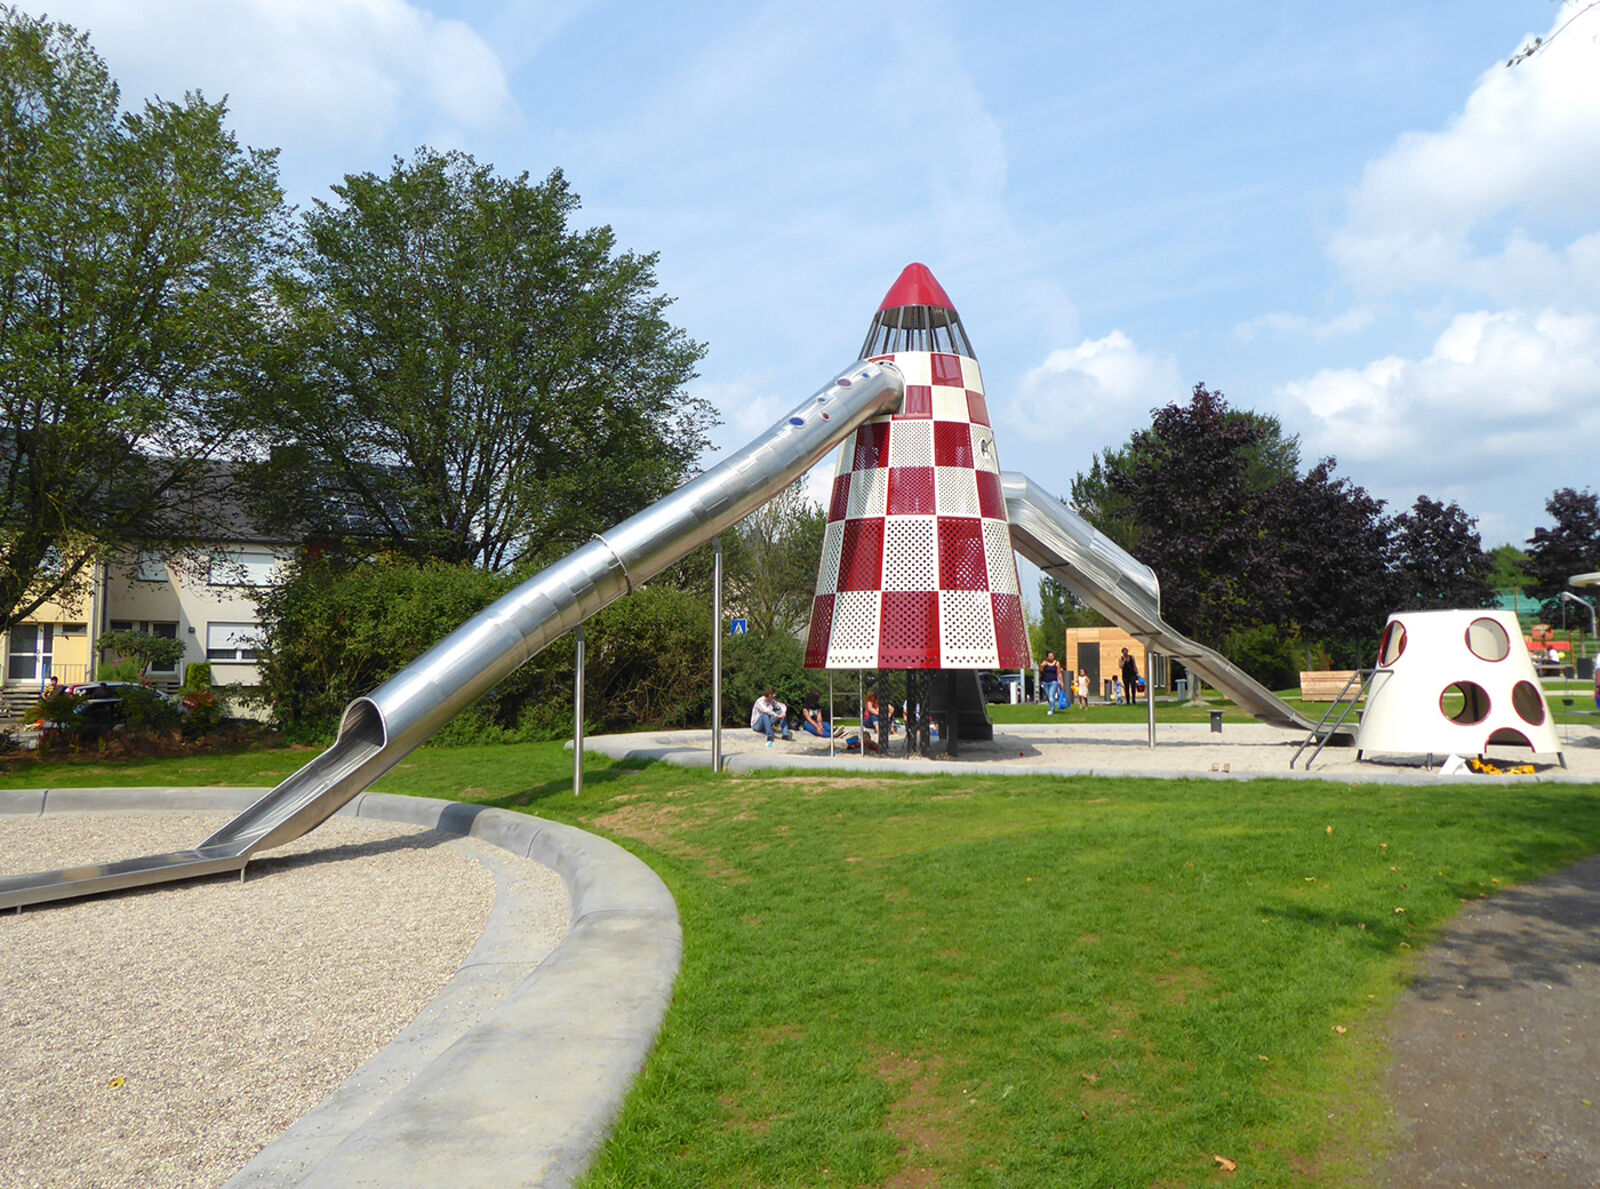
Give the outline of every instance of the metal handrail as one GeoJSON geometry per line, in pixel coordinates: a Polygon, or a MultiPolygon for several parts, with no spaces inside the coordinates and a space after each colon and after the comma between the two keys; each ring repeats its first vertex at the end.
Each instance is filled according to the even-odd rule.
{"type": "Polygon", "coordinates": [[[1322,717],[1298,748],[1288,765],[1293,769],[1300,756],[1306,748],[1316,741],[1316,747],[1307,761],[1306,772],[1310,770],[1315,761],[1327,744],[1339,731],[1366,693],[1372,679],[1378,672],[1390,670],[1375,668],[1353,670],[1346,683],[1322,717]],[[1345,704],[1345,696],[1359,678],[1360,688],[1355,697],[1345,704]],[[1343,709],[1338,719],[1331,727],[1327,726],[1329,719],[1342,705],[1343,709]]]}

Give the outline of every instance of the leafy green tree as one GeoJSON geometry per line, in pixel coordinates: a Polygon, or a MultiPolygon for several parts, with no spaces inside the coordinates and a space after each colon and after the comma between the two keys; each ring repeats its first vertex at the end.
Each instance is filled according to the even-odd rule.
{"type": "Polygon", "coordinates": [[[280,401],[266,430],[277,442],[277,461],[261,475],[260,492],[289,500],[288,514],[338,537],[354,523],[392,550],[497,570],[542,566],[678,486],[697,461],[713,418],[709,404],[684,392],[705,349],[665,320],[669,299],[656,291],[656,255],[617,251],[611,228],[568,229],[579,202],[558,170],[538,184],[497,175],[465,154],[423,148],[408,162],[396,159],[388,176],[350,175],[305,215],[294,276],[284,280],[277,295],[284,314],[276,372],[280,401]]]}
{"type": "Polygon", "coordinates": [[[1520,589],[1528,585],[1529,577],[1525,569],[1528,553],[1514,545],[1507,543],[1489,551],[1491,567],[1489,579],[1491,585],[1497,590],[1520,589]]]}
{"type": "Polygon", "coordinates": [[[1394,575],[1396,609],[1469,609],[1493,606],[1496,600],[1491,560],[1482,547],[1475,520],[1452,500],[1448,505],[1419,494],[1412,508],[1396,517],[1390,557],[1394,575]]]}
{"type": "Polygon", "coordinates": [[[118,89],[85,38],[71,29],[0,6],[0,499],[0,630],[12,625],[52,598],[72,598],[80,591],[92,561],[133,541],[146,546],[192,539],[214,469],[198,464],[237,445],[246,409],[259,386],[261,297],[284,217],[273,152],[242,149],[225,126],[225,106],[189,93],[182,102],[148,100],[139,110],[120,114],[118,89]]]}
{"type": "Polygon", "coordinates": [[[182,659],[186,648],[183,641],[146,632],[128,631],[104,633],[96,643],[101,655],[114,654],[137,663],[141,678],[153,663],[171,667],[182,659]]]}
{"type": "Polygon", "coordinates": [[[724,540],[725,602],[728,608],[749,621],[750,634],[762,637],[778,634],[798,635],[809,623],[827,521],[826,510],[804,495],[803,480],[798,480],[785,491],[741,522],[724,540]]]}
{"type": "Polygon", "coordinates": [[[1571,575],[1600,571],[1600,502],[1593,491],[1562,488],[1554,492],[1544,507],[1554,523],[1549,527],[1536,527],[1529,541],[1529,551],[1524,567],[1529,577],[1528,593],[1536,598],[1552,600],[1567,587],[1571,575]]]}

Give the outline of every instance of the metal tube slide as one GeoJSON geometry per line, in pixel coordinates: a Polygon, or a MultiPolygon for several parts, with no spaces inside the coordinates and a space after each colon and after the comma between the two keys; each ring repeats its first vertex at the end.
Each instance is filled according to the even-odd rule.
{"type": "Polygon", "coordinates": [[[1278,726],[1314,732],[1316,725],[1217,652],[1190,639],[1170,627],[1160,616],[1160,588],[1155,574],[1060,501],[1020,473],[1006,472],[1000,476],[1014,548],[1052,578],[1071,589],[1090,606],[1156,651],[1178,660],[1256,719],[1278,726]]]}
{"type": "Polygon", "coordinates": [[[400,673],[346,709],[335,744],[190,852],[125,861],[85,886],[90,869],[0,879],[0,909],[185,877],[197,855],[238,869],[255,852],[286,843],[316,827],[380,777],[457,713],[547,645],[731,526],[782,491],[869,418],[899,411],[905,383],[894,367],[861,361],[850,366],[749,445],[640,513],[619,524],[513,590],[445,638],[400,673]]]}

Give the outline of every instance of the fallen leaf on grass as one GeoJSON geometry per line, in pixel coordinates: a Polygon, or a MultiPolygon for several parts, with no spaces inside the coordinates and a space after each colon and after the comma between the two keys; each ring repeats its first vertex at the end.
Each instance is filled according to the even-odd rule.
{"type": "Polygon", "coordinates": [[[1235,1172],[1238,1166],[1236,1162],[1221,1155],[1214,1155],[1213,1159],[1220,1167],[1222,1171],[1230,1173],[1235,1172]]]}
{"type": "Polygon", "coordinates": [[[1334,1025],[1333,1030],[1340,1035],[1345,1035],[1347,1032],[1347,1027],[1340,1025],[1334,1025]]]}

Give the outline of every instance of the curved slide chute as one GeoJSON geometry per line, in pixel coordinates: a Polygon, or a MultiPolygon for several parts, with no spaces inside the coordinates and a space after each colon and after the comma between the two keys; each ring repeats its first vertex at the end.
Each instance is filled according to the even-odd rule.
{"type": "Polygon", "coordinates": [[[334,745],[192,850],[0,880],[0,909],[242,869],[254,853],[287,843],[315,828],[383,775],[457,713],[546,646],[733,525],[782,491],[868,419],[899,411],[904,397],[904,378],[891,366],[861,361],[850,366],[749,445],[632,518],[622,522],[502,597],[369,695],[350,703],[334,745]]]}
{"type": "Polygon", "coordinates": [[[1160,616],[1160,586],[1155,573],[1026,476],[1007,471],[1000,476],[1014,548],[1052,578],[1069,588],[1090,606],[1157,652],[1176,659],[1252,716],[1267,724],[1312,732],[1318,725],[1283,701],[1220,654],[1172,629],[1160,616]]]}

